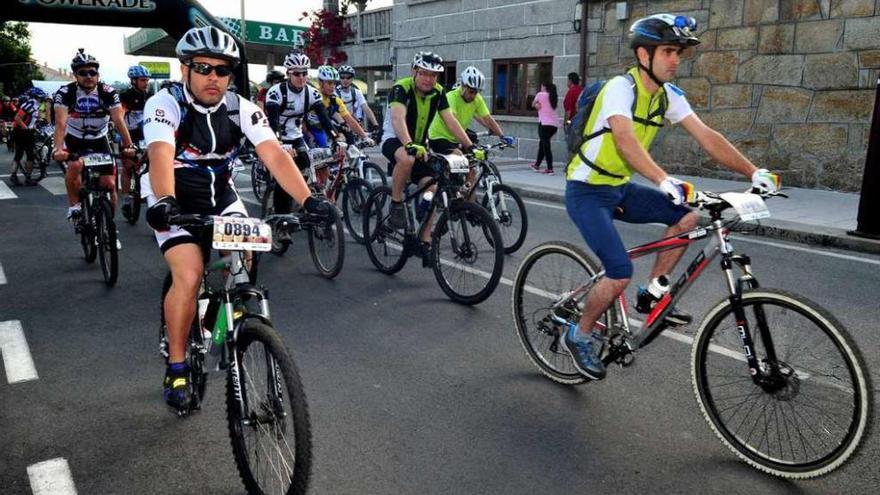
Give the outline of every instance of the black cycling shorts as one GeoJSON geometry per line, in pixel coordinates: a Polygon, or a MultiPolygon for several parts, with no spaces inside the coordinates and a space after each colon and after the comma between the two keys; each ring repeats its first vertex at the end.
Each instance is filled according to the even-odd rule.
{"type": "MultiPolygon", "coordinates": [[[[68,153],[74,153],[80,155],[100,153],[105,154],[112,154],[109,143],[109,141],[106,137],[102,137],[94,139],[83,139],[67,134],[64,138],[64,147],[68,153]]],[[[101,171],[101,175],[116,175],[115,166],[111,167],[108,166],[101,171]]]]}
{"type": "Polygon", "coordinates": [[[436,153],[447,155],[452,153],[454,149],[455,150],[460,150],[460,146],[459,143],[442,139],[435,140],[431,140],[429,144],[430,150],[436,153]]]}
{"type": "MultiPolygon", "coordinates": [[[[397,149],[403,146],[400,140],[396,138],[389,138],[382,144],[382,153],[389,161],[387,172],[390,177],[393,173],[393,169],[396,162],[394,155],[397,149]]],[[[424,178],[433,176],[431,168],[422,160],[417,160],[414,165],[410,174],[410,180],[414,183],[419,183],[424,178]]]]}
{"type": "Polygon", "coordinates": [[[35,131],[31,129],[14,128],[12,138],[15,144],[15,148],[14,161],[19,162],[25,153],[27,156],[27,161],[34,162],[35,158],[34,148],[35,144],[35,131]]]}

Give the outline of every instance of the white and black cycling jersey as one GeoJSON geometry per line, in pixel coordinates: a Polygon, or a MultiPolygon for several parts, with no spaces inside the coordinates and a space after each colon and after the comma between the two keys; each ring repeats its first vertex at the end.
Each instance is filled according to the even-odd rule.
{"type": "MultiPolygon", "coordinates": [[[[235,192],[232,177],[233,164],[245,137],[256,146],[268,140],[276,140],[264,113],[255,104],[233,93],[227,93],[225,98],[212,107],[205,107],[195,103],[191,94],[179,83],[170,88],[162,90],[147,100],[144,112],[144,138],[147,146],[155,142],[164,142],[175,146],[175,196],[182,209],[189,212],[208,212],[225,205],[235,192]]],[[[145,181],[147,186],[143,192],[144,197],[150,194],[149,181],[145,181]]]]}
{"type": "Polygon", "coordinates": [[[93,90],[87,92],[75,82],[62,86],[56,93],[54,103],[56,108],[60,107],[68,110],[68,116],[66,130],[66,134],[81,139],[94,139],[103,137],[107,134],[110,120],[110,110],[121,106],[119,94],[110,86],[99,82],[93,90]]]}
{"type": "Polygon", "coordinates": [[[302,129],[304,118],[309,111],[315,109],[316,105],[323,106],[322,99],[318,90],[308,85],[298,92],[294,91],[288,82],[282,82],[271,87],[267,92],[266,101],[267,113],[272,113],[268,110],[270,106],[278,107],[278,126],[275,127],[280,131],[282,141],[288,141],[302,138],[303,134],[302,129]]]}
{"type": "Polygon", "coordinates": [[[340,97],[350,113],[359,121],[363,121],[364,117],[364,107],[367,103],[363,93],[356,87],[352,84],[347,91],[341,85],[337,87],[336,94],[340,97]]]}

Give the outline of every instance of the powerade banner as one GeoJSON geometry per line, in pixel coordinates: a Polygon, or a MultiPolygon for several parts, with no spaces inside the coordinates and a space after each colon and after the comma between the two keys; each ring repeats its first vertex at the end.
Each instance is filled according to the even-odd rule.
{"type": "MultiPolygon", "coordinates": [[[[49,23],[161,28],[173,38],[178,39],[191,27],[213,26],[226,32],[230,32],[226,25],[213,16],[197,0],[3,0],[4,5],[0,15],[0,22],[8,20],[49,23]]],[[[236,85],[245,97],[249,96],[249,84],[247,84],[247,63],[242,63],[236,73],[236,85]]],[[[245,61],[244,46],[239,42],[241,52],[245,61]]],[[[83,45],[87,45],[88,41],[101,42],[105,40],[84,40],[83,45]]],[[[72,43],[71,57],[76,46],[72,43]]]]}

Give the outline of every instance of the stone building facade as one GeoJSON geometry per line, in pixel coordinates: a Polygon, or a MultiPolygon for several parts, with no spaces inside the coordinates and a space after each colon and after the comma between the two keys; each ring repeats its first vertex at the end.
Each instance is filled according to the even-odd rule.
{"type": "MultiPolygon", "coordinates": [[[[703,44],[686,54],[676,80],[703,121],[724,134],[757,165],[781,171],[786,185],[856,191],[861,184],[877,80],[880,73],[880,0],[683,0],[587,1],[586,23],[583,27],[577,0],[394,0],[390,41],[371,58],[386,58],[398,78],[409,74],[409,62],[416,50],[429,49],[456,63],[448,68],[459,72],[469,65],[477,66],[489,79],[484,96],[506,132],[520,137],[519,158],[534,158],[537,146],[537,120],[527,107],[540,79],[552,78],[559,90],[561,115],[567,73],[580,71],[580,53],[585,52],[584,68],[588,82],[620,74],[634,60],[625,36],[633,20],[652,13],[666,12],[694,16],[699,22],[698,34],[703,44]]],[[[729,178],[729,173],[710,159],[679,126],[666,126],[657,139],[651,154],[671,173],[729,178]]],[[[557,168],[566,160],[561,131],[555,139],[554,151],[557,168]]]]}

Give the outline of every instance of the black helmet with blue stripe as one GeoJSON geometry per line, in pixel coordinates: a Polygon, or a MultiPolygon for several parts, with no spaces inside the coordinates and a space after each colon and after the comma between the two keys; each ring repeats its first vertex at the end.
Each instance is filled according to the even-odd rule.
{"type": "Polygon", "coordinates": [[[640,46],[650,47],[662,45],[676,45],[684,47],[699,45],[700,41],[694,34],[697,28],[697,22],[693,17],[677,16],[670,14],[657,14],[636,20],[630,28],[629,37],[631,49],[635,49],[640,46]]]}

